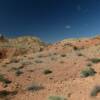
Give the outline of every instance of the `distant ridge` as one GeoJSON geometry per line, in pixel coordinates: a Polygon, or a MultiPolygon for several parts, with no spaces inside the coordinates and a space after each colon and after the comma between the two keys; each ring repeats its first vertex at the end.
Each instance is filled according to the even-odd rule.
{"type": "MultiPolygon", "coordinates": [[[[16,54],[16,56],[20,55],[24,55],[28,53],[33,53],[41,51],[46,45],[46,43],[45,43],[38,38],[37,37],[27,36],[23,36],[15,38],[7,38],[2,35],[1,34],[0,41],[0,54],[2,55],[0,56],[5,55],[5,57],[8,56],[6,57],[11,56],[15,56],[16,54]]],[[[1,57],[0,58],[3,58],[1,57]]]]}

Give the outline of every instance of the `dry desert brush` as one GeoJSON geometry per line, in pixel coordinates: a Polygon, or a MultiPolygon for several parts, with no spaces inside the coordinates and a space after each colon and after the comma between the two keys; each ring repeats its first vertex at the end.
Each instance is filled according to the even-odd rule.
{"type": "Polygon", "coordinates": [[[5,78],[3,74],[0,74],[0,82],[4,83],[5,84],[10,84],[12,82],[6,78],[5,78]]]}
{"type": "Polygon", "coordinates": [[[94,76],[96,72],[93,68],[89,67],[86,67],[85,69],[81,71],[80,76],[83,77],[94,76]]]}
{"type": "MultiPolygon", "coordinates": [[[[2,90],[2,91],[0,91],[0,98],[2,98],[3,100],[6,100],[6,99],[3,99],[4,98],[10,95],[10,96],[16,95],[17,94],[17,91],[13,91],[11,92],[11,91],[2,90]]],[[[0,100],[1,100],[1,99],[0,100]]],[[[8,100],[8,99],[7,99],[8,100]]]]}
{"type": "Polygon", "coordinates": [[[100,58],[94,58],[90,59],[91,62],[94,63],[100,63],[100,58]]]}
{"type": "Polygon", "coordinates": [[[91,94],[89,95],[93,96],[97,96],[98,93],[100,93],[100,86],[95,86],[91,92],[91,94]]]}
{"type": "Polygon", "coordinates": [[[68,100],[64,97],[60,96],[50,96],[49,95],[48,100],[68,100]]]}
{"type": "Polygon", "coordinates": [[[53,73],[52,72],[52,71],[48,69],[46,69],[46,71],[45,69],[43,73],[45,74],[45,75],[53,73]]]}
{"type": "Polygon", "coordinates": [[[35,83],[32,84],[28,86],[27,86],[26,90],[34,92],[32,91],[40,91],[38,90],[44,89],[44,87],[40,85],[34,84],[35,83]]]}

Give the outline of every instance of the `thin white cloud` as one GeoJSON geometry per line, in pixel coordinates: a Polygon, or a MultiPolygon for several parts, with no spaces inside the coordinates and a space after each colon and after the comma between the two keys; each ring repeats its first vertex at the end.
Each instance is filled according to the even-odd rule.
{"type": "Polygon", "coordinates": [[[67,29],[71,29],[71,25],[66,25],[65,28],[67,29]]]}

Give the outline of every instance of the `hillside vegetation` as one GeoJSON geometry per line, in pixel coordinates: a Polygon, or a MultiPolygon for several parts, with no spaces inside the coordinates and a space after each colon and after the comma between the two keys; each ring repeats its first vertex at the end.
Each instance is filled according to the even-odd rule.
{"type": "Polygon", "coordinates": [[[5,38],[1,36],[0,49],[0,100],[100,100],[100,37],[98,36],[90,38],[66,39],[49,45],[48,45],[37,38],[28,36],[20,37],[11,39],[5,38]]]}

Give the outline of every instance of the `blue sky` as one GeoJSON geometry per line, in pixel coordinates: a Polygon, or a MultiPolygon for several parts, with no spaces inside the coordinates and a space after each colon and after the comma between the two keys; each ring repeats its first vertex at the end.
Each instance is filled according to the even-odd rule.
{"type": "Polygon", "coordinates": [[[99,36],[100,30],[100,0],[0,0],[0,33],[4,34],[10,37],[12,37],[24,35],[31,35],[40,37],[43,40],[47,42],[55,42],[64,39],[64,38],[81,37],[93,36],[98,34],[99,36]]]}

